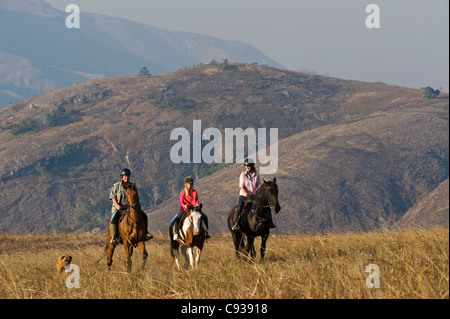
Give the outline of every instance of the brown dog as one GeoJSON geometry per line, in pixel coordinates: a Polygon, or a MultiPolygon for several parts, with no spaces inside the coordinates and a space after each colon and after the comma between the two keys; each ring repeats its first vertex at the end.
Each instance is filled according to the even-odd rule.
{"type": "Polygon", "coordinates": [[[67,273],[68,275],[67,268],[72,261],[72,257],[66,254],[62,254],[58,259],[56,265],[56,270],[57,274],[61,274],[64,270],[67,276],[67,273]]]}

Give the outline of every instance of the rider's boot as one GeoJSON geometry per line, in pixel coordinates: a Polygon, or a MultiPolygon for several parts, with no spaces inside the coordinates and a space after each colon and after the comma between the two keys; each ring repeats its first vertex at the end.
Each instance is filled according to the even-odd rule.
{"type": "Polygon", "coordinates": [[[117,243],[116,234],[116,230],[117,226],[115,224],[111,223],[110,226],[110,235],[111,237],[110,244],[116,245],[117,243]]]}
{"type": "Polygon", "coordinates": [[[173,239],[174,241],[178,241],[179,239],[179,226],[180,220],[177,218],[174,223],[174,232],[173,239]]]}
{"type": "Polygon", "coordinates": [[[243,209],[243,208],[240,209],[236,211],[235,219],[235,223],[232,228],[232,231],[239,231],[240,229],[239,225],[238,225],[240,220],[243,209]]]}
{"type": "Polygon", "coordinates": [[[205,223],[206,231],[206,239],[210,239],[211,237],[209,231],[209,225],[208,218],[206,214],[202,212],[202,217],[204,225],[205,223]]]}
{"type": "Polygon", "coordinates": [[[146,214],[144,213],[143,212],[144,217],[145,227],[146,232],[144,236],[145,237],[144,239],[145,241],[149,240],[153,238],[153,234],[152,236],[148,231],[148,218],[146,214]]]}
{"type": "Polygon", "coordinates": [[[275,228],[277,227],[276,224],[275,225],[272,218],[272,214],[270,212],[269,219],[270,224],[269,227],[271,228],[275,228]]]}

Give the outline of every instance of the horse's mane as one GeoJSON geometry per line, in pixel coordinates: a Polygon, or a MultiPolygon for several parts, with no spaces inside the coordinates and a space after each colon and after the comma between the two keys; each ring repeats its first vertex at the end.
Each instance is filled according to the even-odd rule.
{"type": "Polygon", "coordinates": [[[265,194],[265,189],[267,186],[266,182],[265,184],[264,182],[256,191],[255,195],[253,197],[255,202],[259,203],[265,199],[265,197],[264,199],[266,192],[265,194]]]}

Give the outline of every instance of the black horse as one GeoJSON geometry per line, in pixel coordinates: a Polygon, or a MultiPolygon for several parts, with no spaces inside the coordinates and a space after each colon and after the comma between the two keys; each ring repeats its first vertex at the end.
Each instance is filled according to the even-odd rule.
{"type": "Polygon", "coordinates": [[[256,256],[254,245],[254,241],[255,237],[261,236],[261,246],[260,250],[262,262],[264,259],[266,247],[266,242],[270,233],[270,225],[271,211],[273,210],[276,215],[281,209],[278,200],[278,187],[275,176],[272,181],[265,182],[265,180],[254,196],[245,203],[244,211],[239,222],[240,231],[233,231],[232,227],[234,224],[234,216],[236,213],[236,204],[231,210],[228,217],[228,226],[231,232],[235,246],[236,256],[240,259],[240,253],[244,251],[253,258],[256,256]],[[246,235],[247,239],[245,250],[244,249],[244,235],[246,235]]]}

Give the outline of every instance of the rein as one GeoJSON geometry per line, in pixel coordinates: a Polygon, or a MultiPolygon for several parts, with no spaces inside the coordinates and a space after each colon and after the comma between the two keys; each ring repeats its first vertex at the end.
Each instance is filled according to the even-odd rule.
{"type": "Polygon", "coordinates": [[[137,230],[137,224],[138,224],[136,220],[135,220],[130,216],[130,212],[132,211],[136,212],[135,206],[129,206],[125,214],[127,219],[126,222],[127,220],[127,225],[131,227],[132,227],[137,230]],[[128,220],[128,218],[132,220],[135,224],[135,225],[130,224],[128,220]]]}

